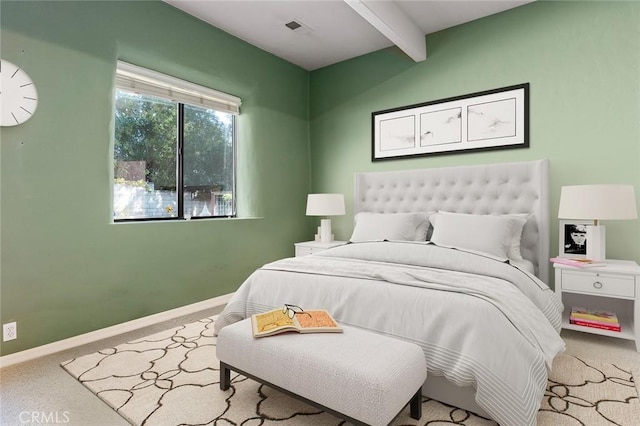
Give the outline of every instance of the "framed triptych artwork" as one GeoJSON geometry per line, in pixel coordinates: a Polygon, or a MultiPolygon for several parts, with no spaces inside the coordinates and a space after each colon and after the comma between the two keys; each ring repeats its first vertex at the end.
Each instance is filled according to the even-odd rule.
{"type": "Polygon", "coordinates": [[[491,149],[522,148],[529,148],[529,83],[517,85],[414,105],[372,113],[372,161],[491,149]]]}

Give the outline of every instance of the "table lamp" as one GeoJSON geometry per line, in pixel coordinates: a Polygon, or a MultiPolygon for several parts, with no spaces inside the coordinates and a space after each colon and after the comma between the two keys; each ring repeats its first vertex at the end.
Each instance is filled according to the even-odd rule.
{"type": "Polygon", "coordinates": [[[327,193],[325,194],[308,194],[306,213],[307,216],[321,216],[326,217],[321,220],[321,225],[318,232],[320,242],[325,243],[333,242],[333,237],[331,227],[331,221],[327,216],[336,216],[345,214],[344,194],[335,194],[327,193]]]}
{"type": "Polygon", "coordinates": [[[606,259],[606,248],[605,227],[598,221],[607,220],[620,220],[637,219],[637,213],[634,187],[630,185],[604,185],[586,185],[564,186],[561,189],[560,201],[558,215],[560,219],[592,220],[594,225],[587,225],[587,258],[600,261],[606,259]]]}

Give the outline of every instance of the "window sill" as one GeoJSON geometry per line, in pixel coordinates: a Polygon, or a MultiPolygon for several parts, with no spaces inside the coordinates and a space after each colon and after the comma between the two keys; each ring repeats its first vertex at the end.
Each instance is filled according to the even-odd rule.
{"type": "Polygon", "coordinates": [[[150,219],[146,220],[135,220],[113,221],[109,224],[116,225],[139,224],[163,224],[167,223],[174,224],[178,223],[195,222],[207,222],[205,223],[216,222],[238,221],[249,220],[257,220],[264,219],[264,217],[209,217],[211,218],[191,219],[174,219],[154,220],[150,219]]]}

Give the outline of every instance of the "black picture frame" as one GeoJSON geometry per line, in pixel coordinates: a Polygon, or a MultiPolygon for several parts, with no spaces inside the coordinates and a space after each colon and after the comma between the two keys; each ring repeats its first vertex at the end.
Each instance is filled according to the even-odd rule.
{"type": "Polygon", "coordinates": [[[412,105],[379,111],[372,112],[372,161],[376,161],[487,150],[523,148],[529,148],[529,83],[515,85],[412,105]]]}
{"type": "Polygon", "coordinates": [[[593,221],[583,220],[559,220],[559,257],[576,258],[587,258],[587,248],[589,243],[587,235],[587,226],[593,224],[593,221]],[[576,237],[572,236],[572,231],[578,230],[581,235],[578,241],[576,241],[576,237]]]}

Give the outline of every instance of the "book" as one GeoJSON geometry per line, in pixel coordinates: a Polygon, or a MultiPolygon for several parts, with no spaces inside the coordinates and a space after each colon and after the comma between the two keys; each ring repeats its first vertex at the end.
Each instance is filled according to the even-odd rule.
{"type": "Polygon", "coordinates": [[[600,321],[598,322],[613,324],[620,324],[616,314],[612,312],[601,310],[591,310],[581,307],[572,307],[570,319],[581,320],[600,321]]]}
{"type": "Polygon", "coordinates": [[[618,332],[622,330],[620,324],[615,324],[609,323],[611,324],[602,323],[594,321],[574,319],[570,319],[570,324],[588,327],[618,332]]]}
{"type": "Polygon", "coordinates": [[[551,262],[575,267],[580,268],[606,266],[606,262],[594,261],[594,260],[579,258],[573,258],[555,257],[550,259],[551,262]]]}
{"type": "Polygon", "coordinates": [[[251,317],[253,336],[256,338],[270,336],[286,332],[310,333],[333,332],[343,332],[343,330],[327,310],[307,310],[297,313],[291,318],[281,309],[278,309],[259,314],[255,314],[251,317]]]}

